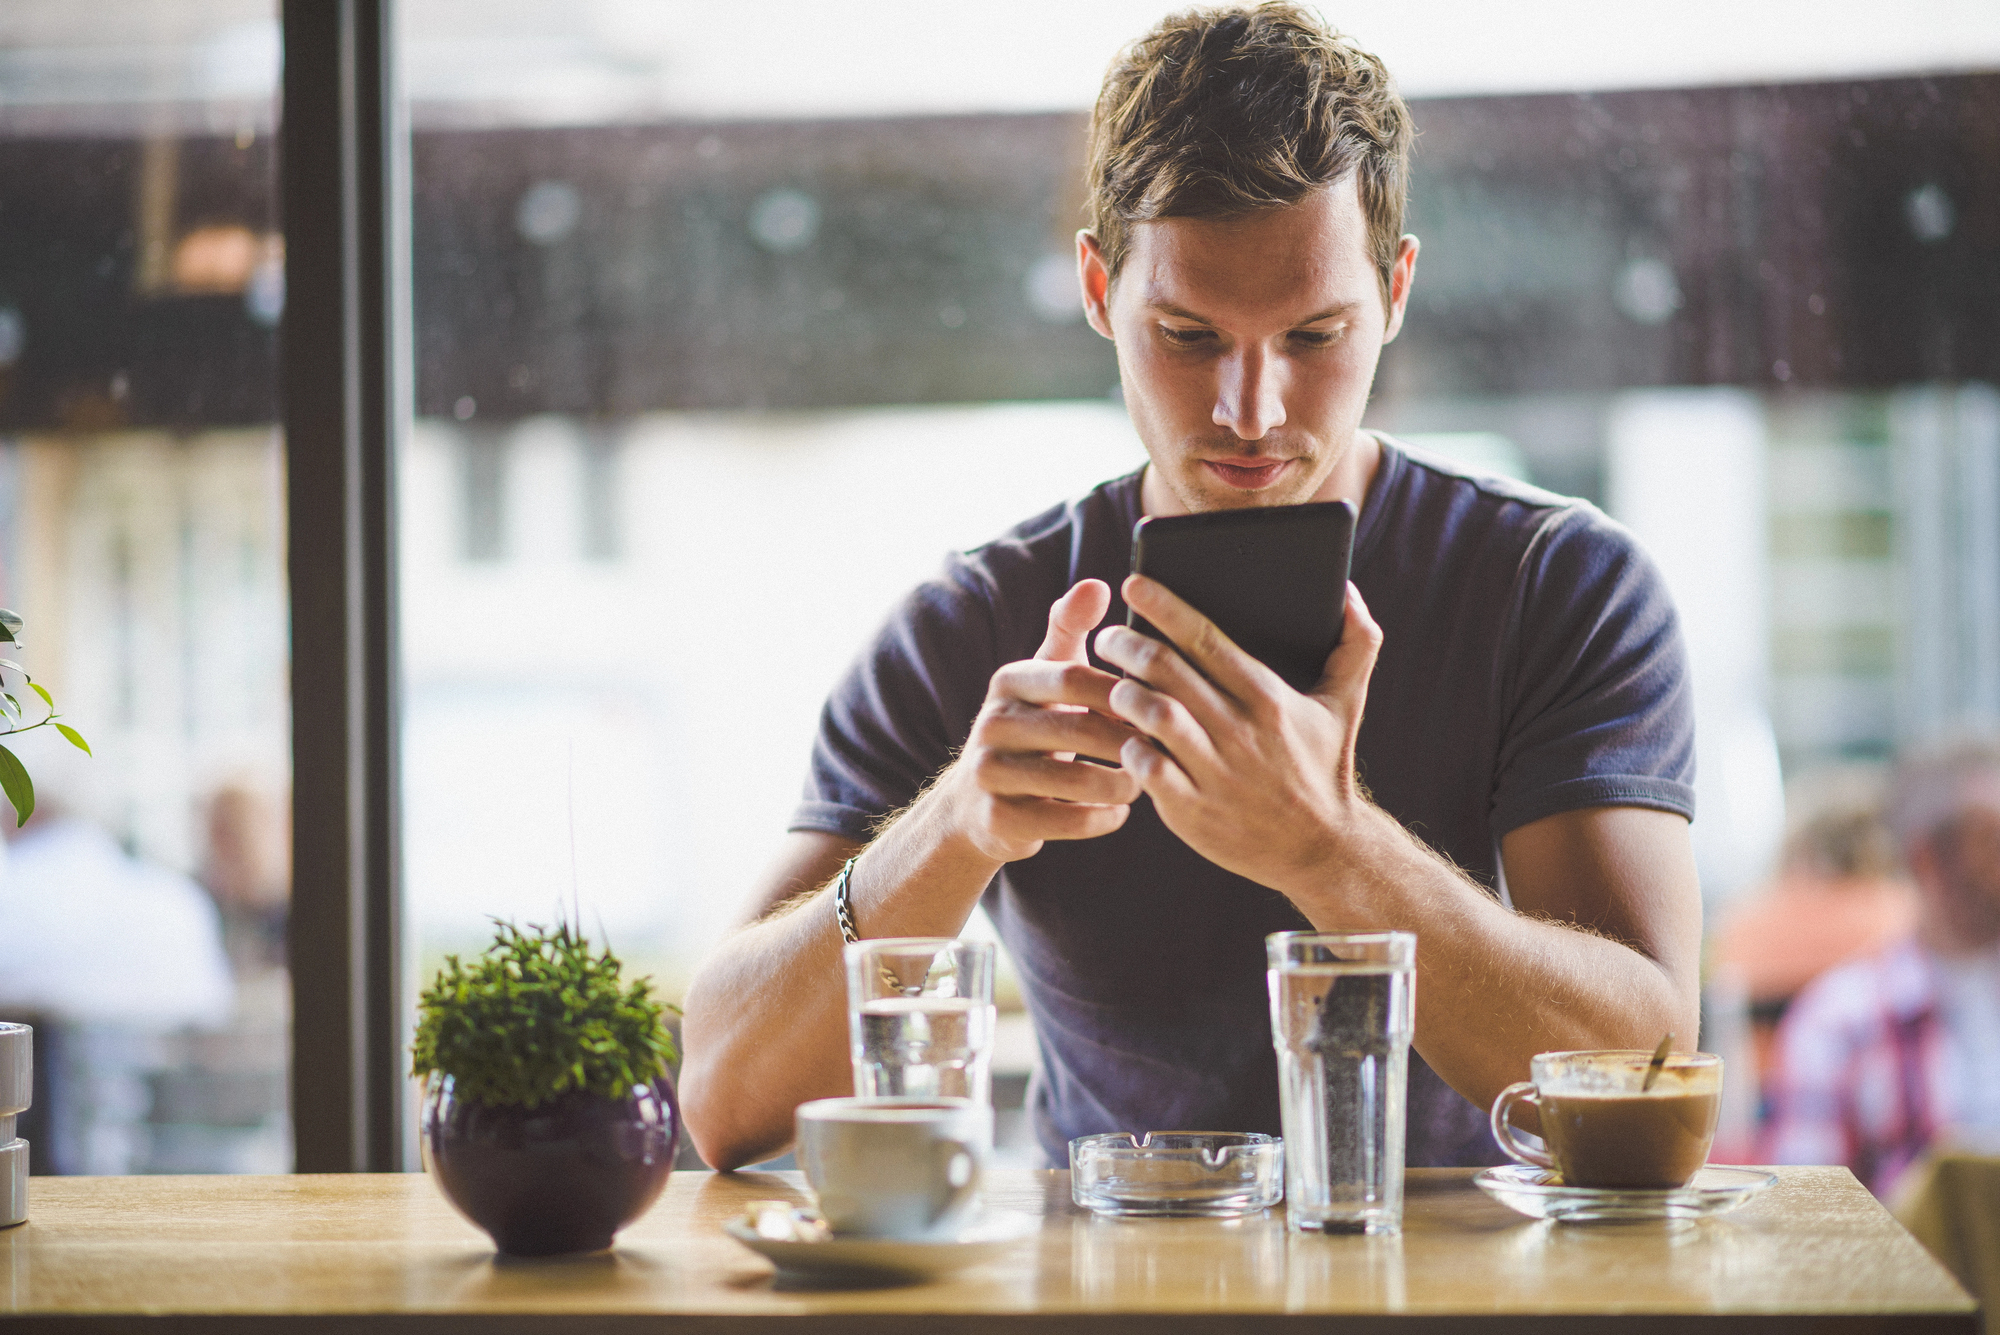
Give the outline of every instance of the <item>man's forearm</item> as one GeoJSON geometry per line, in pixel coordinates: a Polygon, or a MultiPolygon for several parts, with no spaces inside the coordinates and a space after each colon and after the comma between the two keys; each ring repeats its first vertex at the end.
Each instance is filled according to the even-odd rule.
{"type": "MultiPolygon", "coordinates": [[[[792,1139],[792,1111],[803,1101],[851,1092],[842,938],[825,888],[735,932],[711,953],[688,990],[684,1026],[687,1054],[680,1090],[689,1130],[705,1160],[719,1168],[732,1168],[780,1153],[792,1139]]],[[[858,928],[866,936],[951,936],[960,931],[998,865],[977,855],[954,830],[942,797],[933,790],[868,846],[853,878],[850,898],[858,928]]],[[[824,885],[854,846],[823,837],[803,858],[814,868],[808,884],[824,885]]]]}
{"type": "Polygon", "coordinates": [[[1404,830],[1392,817],[1371,805],[1331,870],[1302,873],[1290,887],[1280,887],[1320,931],[1407,929],[1418,935],[1416,1050],[1447,1083],[1478,1106],[1486,1106],[1507,1083],[1528,1078],[1529,1058],[1541,1051],[1601,1048],[1650,1048],[1670,1029],[1681,1047],[1694,1047],[1699,1004],[1692,977],[1684,977],[1634,947],[1589,930],[1511,910],[1404,830]]]}

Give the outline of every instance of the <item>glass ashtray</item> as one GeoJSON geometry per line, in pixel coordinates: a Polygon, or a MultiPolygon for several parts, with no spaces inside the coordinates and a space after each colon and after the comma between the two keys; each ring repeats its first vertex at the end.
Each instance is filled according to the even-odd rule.
{"type": "Polygon", "coordinates": [[[1283,1143],[1280,1138],[1260,1133],[1169,1131],[1138,1136],[1124,1132],[1074,1138],[1069,1146],[1073,1201],[1097,1214],[1123,1217],[1146,1216],[1232,1217],[1258,1212],[1278,1204],[1283,1198],[1283,1143]]]}

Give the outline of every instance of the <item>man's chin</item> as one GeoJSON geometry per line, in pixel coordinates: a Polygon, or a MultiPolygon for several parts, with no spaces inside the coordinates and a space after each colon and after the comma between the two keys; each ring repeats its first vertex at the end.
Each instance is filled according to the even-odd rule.
{"type": "Polygon", "coordinates": [[[1184,475],[1176,479],[1175,491],[1179,500],[1191,512],[1293,505],[1310,501],[1317,488],[1318,480],[1307,475],[1295,479],[1288,475],[1299,470],[1289,469],[1269,486],[1253,489],[1234,487],[1207,477],[1200,465],[1196,465],[1197,472],[1192,477],[1184,475]]]}

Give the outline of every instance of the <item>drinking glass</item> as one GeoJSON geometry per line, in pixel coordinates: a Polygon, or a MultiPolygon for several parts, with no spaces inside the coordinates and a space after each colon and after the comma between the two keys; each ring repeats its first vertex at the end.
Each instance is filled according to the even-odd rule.
{"type": "Polygon", "coordinates": [[[1407,932],[1336,933],[1284,932],[1266,937],[1273,1038],[1278,1058],[1289,1225],[1297,1231],[1331,1233],[1399,1233],[1403,1193],[1407,1056],[1413,1030],[1416,936],[1407,932]]]}
{"type": "Polygon", "coordinates": [[[995,1026],[993,991],[995,951],[993,943],[952,938],[880,938],[845,946],[855,1095],[865,1097],[967,1098],[990,1102],[990,1066],[995,1026]]]}

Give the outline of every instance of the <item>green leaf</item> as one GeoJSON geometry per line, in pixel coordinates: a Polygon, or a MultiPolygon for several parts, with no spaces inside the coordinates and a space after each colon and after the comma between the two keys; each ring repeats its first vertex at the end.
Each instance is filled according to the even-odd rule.
{"type": "Polygon", "coordinates": [[[33,813],[35,805],[33,785],[27,770],[20,760],[11,750],[0,745],[0,788],[17,813],[17,828],[25,823],[33,813]]]}
{"type": "Polygon", "coordinates": [[[566,923],[550,929],[496,921],[496,939],[483,955],[469,962],[449,956],[419,1002],[420,1021],[412,1045],[412,1073],[449,1075],[462,1098],[497,1106],[520,1105],[532,1108],[575,1090],[615,1098],[662,1076],[679,1055],[664,1022],[665,1006],[651,997],[649,981],[620,982],[621,963],[608,951],[593,955],[588,940],[566,923]]]}
{"type": "Polygon", "coordinates": [[[6,707],[17,717],[24,717],[24,711],[18,698],[10,692],[0,691],[0,699],[4,699],[6,707]]]}
{"type": "Polygon", "coordinates": [[[9,610],[0,609],[0,643],[20,644],[19,633],[23,629],[24,623],[21,617],[9,610]]]}
{"type": "Polygon", "coordinates": [[[28,681],[28,685],[43,701],[51,711],[56,707],[49,691],[36,682],[28,681]]]}
{"type": "Polygon", "coordinates": [[[67,725],[57,722],[52,725],[74,746],[88,755],[93,754],[85,739],[75,730],[67,725]]]}

